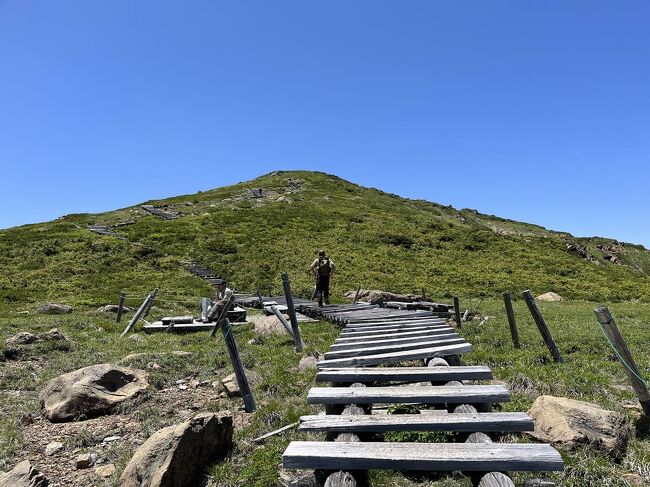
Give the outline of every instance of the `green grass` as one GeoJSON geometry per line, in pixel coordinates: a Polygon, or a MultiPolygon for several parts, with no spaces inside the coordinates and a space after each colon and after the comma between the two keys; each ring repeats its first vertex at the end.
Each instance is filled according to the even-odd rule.
{"type": "MultiPolygon", "coordinates": [[[[146,394],[119,410],[136,421],[142,441],[158,428],[180,421],[180,413],[164,403],[160,391],[187,377],[215,382],[232,372],[223,342],[200,334],[162,334],[119,339],[124,323],[117,325],[112,317],[94,311],[98,306],[116,302],[120,292],[127,292],[129,305],[136,308],[151,288],[161,288],[151,318],[197,312],[199,297],[213,294],[212,288],[186,271],[182,263],[191,260],[206,265],[244,291],[271,286],[280,293],[280,273],[289,271],[296,294],[310,295],[313,283],[307,269],[316,249],[325,247],[339,267],[333,282],[334,299],[359,285],[399,292],[422,292],[443,301],[460,292],[462,307],[485,296],[481,311],[492,317],[481,327],[476,320],[463,327],[463,334],[476,348],[466,362],[491,366],[497,379],[507,383],[514,394],[503,410],[526,411],[538,395],[551,394],[589,401],[625,414],[632,424],[633,413],[623,405],[636,403],[619,363],[615,361],[594,319],[596,300],[609,304],[645,377],[649,377],[650,253],[640,246],[621,244],[617,254],[624,266],[605,262],[602,248],[618,244],[605,238],[581,239],[528,224],[425,202],[404,199],[320,173],[289,172],[269,174],[250,182],[191,195],[150,202],[182,213],[179,219],[164,222],[134,207],[96,215],[76,214],[51,222],[0,231],[0,342],[19,331],[44,332],[56,326],[72,339],[70,343],[35,344],[13,353],[16,360],[0,361],[0,405],[5,413],[0,418],[0,469],[8,468],[24,457],[37,454],[19,422],[29,413],[38,413],[38,393],[48,379],[90,364],[118,361],[131,353],[148,353],[130,364],[142,368],[153,360],[163,368],[149,371],[152,386],[146,394]],[[514,300],[523,347],[513,350],[499,293],[529,288],[536,294],[552,290],[572,300],[539,305],[566,360],[554,365],[520,298],[514,300]],[[45,316],[35,314],[36,306],[47,301],[65,302],[76,307],[71,315],[45,316]],[[95,235],[84,227],[91,224],[111,225],[129,241],[95,235]],[[589,262],[565,250],[568,241],[585,246],[601,265],[589,262]],[[251,199],[250,188],[261,187],[270,197],[251,199]],[[172,350],[191,351],[192,359],[169,355],[172,350]]],[[[256,337],[250,326],[236,327],[235,335],[246,367],[260,376],[254,391],[259,408],[247,426],[237,430],[235,448],[228,458],[210,469],[210,485],[277,485],[281,452],[291,439],[321,437],[289,431],[258,446],[252,439],[296,420],[299,415],[318,411],[306,404],[306,392],[313,382],[314,371],[298,372],[298,360],[311,352],[326,352],[338,333],[334,326],[324,322],[301,325],[307,348],[303,354],[295,353],[289,336],[256,337]]],[[[633,438],[626,457],[617,463],[588,448],[573,453],[563,452],[567,467],[564,473],[550,476],[564,486],[625,485],[621,475],[634,471],[650,482],[650,447],[645,435],[633,438]]],[[[461,476],[419,476],[388,472],[372,472],[373,485],[402,486],[469,485],[461,476]]],[[[88,449],[101,441],[81,426],[65,445],[88,449]]],[[[129,460],[133,447],[119,444],[108,449],[108,460],[116,463],[119,473],[129,460]]],[[[216,397],[201,406],[202,410],[238,410],[241,401],[216,397]]],[[[429,435],[418,440],[439,441],[441,435],[429,435]]]]}

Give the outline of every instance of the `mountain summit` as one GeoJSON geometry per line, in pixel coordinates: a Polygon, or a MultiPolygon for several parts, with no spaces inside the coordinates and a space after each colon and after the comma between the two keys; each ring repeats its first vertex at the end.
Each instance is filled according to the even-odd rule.
{"type": "Polygon", "coordinates": [[[63,299],[82,304],[100,304],[125,290],[148,291],[157,285],[187,293],[205,285],[186,270],[188,261],[203,265],[231,281],[236,288],[251,291],[258,287],[278,286],[280,273],[289,272],[296,292],[310,294],[313,284],[308,268],[318,248],[325,248],[336,262],[339,270],[333,282],[334,297],[357,286],[401,292],[416,292],[442,298],[458,292],[468,295],[496,295],[504,290],[517,291],[530,287],[535,293],[554,291],[565,297],[594,300],[647,299],[650,293],[650,253],[644,247],[603,238],[578,238],[538,226],[419,200],[407,199],[375,189],[366,188],[328,174],[304,171],[277,171],[246,182],[199,193],[174,197],[100,214],[73,214],[45,223],[0,230],[0,302],[11,303],[63,299]]]}

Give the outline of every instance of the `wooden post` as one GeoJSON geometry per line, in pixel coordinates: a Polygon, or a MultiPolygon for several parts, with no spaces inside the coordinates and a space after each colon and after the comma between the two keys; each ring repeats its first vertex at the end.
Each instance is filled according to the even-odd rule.
{"type": "Polygon", "coordinates": [[[158,292],[158,288],[155,288],[151,294],[150,296],[151,298],[146,306],[141,318],[146,318],[158,292]]]}
{"type": "Polygon", "coordinates": [[[276,305],[272,305],[270,309],[275,315],[290,335],[293,337],[293,333],[291,328],[289,324],[281,313],[276,305]]]}
{"type": "Polygon", "coordinates": [[[352,305],[353,304],[357,304],[360,291],[360,286],[358,286],[355,293],[353,301],[352,305]]]}
{"type": "Polygon", "coordinates": [[[124,305],[126,297],[124,293],[121,293],[120,295],[118,308],[116,317],[116,321],[118,324],[121,320],[122,315],[124,310],[124,305]]]}
{"type": "Polygon", "coordinates": [[[511,296],[509,292],[504,292],[503,295],[504,303],[511,334],[512,339],[514,347],[518,349],[520,348],[520,342],[513,307],[512,308],[511,296]]]}
{"type": "Polygon", "coordinates": [[[206,297],[203,297],[201,301],[201,317],[202,321],[206,319],[210,308],[210,298],[206,297]]]}
{"type": "Polygon", "coordinates": [[[282,273],[282,279],[285,296],[290,320],[295,344],[297,351],[303,351],[303,343],[301,337],[296,315],[291,291],[291,287],[289,277],[287,273],[282,273]]]}
{"type": "Polygon", "coordinates": [[[534,298],[528,289],[522,293],[531,314],[547,346],[552,355],[555,362],[563,362],[563,359],[554,341],[542,315],[537,306],[534,298]]]}
{"type": "Polygon", "coordinates": [[[602,329],[620,361],[636,395],[640,402],[645,415],[650,417],[650,394],[644,381],[627,345],[625,340],[621,334],[611,314],[606,306],[600,306],[595,309],[595,313],[602,329]]]}
{"type": "Polygon", "coordinates": [[[145,299],[141,306],[136,312],[121,335],[123,337],[130,331],[143,314],[146,309],[149,305],[152,300],[153,293],[150,293],[145,299]]]}
{"type": "Polygon", "coordinates": [[[225,304],[220,313],[211,332],[210,336],[213,337],[216,335],[216,331],[217,329],[227,317],[227,313],[233,308],[234,302],[234,298],[225,304]]]}
{"type": "Polygon", "coordinates": [[[460,329],[462,328],[461,321],[460,309],[459,304],[459,299],[458,295],[454,295],[453,299],[454,303],[455,315],[455,319],[457,327],[460,329]]]}
{"type": "Polygon", "coordinates": [[[220,325],[233,367],[235,375],[244,403],[245,411],[250,414],[256,410],[256,405],[246,376],[244,367],[242,363],[232,331],[231,324],[227,318],[222,320],[220,325]]]}

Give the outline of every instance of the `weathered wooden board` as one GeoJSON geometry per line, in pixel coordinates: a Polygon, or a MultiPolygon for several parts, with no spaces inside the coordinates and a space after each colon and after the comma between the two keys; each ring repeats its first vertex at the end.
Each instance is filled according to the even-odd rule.
{"type": "Polygon", "coordinates": [[[391,329],[368,331],[350,331],[340,334],[340,339],[354,338],[365,337],[369,337],[391,333],[394,334],[399,334],[409,332],[439,331],[448,333],[449,332],[456,331],[452,328],[448,327],[417,327],[409,329],[397,328],[391,329]]]}
{"type": "Polygon", "coordinates": [[[364,347],[369,347],[393,345],[402,345],[418,343],[423,343],[432,340],[441,340],[459,338],[459,334],[452,332],[447,333],[432,335],[427,334],[422,336],[396,338],[380,339],[363,342],[335,342],[330,348],[331,351],[347,350],[364,347]]]}
{"type": "Polygon", "coordinates": [[[489,367],[483,366],[439,366],[437,367],[407,367],[337,368],[319,370],[316,376],[316,382],[331,382],[342,383],[365,382],[420,382],[462,380],[491,380],[493,376],[489,367]]]}
{"type": "Polygon", "coordinates": [[[317,368],[357,367],[362,366],[370,366],[384,364],[397,363],[409,360],[421,360],[429,358],[452,355],[458,355],[471,352],[472,348],[471,344],[467,343],[457,344],[419,349],[405,351],[380,354],[361,357],[355,357],[327,360],[322,360],[317,363],[317,368]]]}
{"type": "Polygon", "coordinates": [[[436,324],[447,324],[446,320],[440,319],[427,319],[425,320],[406,320],[394,321],[371,323],[350,323],[346,324],[346,328],[362,328],[383,326],[394,325],[401,325],[436,324]]]}
{"type": "Polygon", "coordinates": [[[351,387],[314,387],[309,390],[307,399],[309,404],[366,404],[383,403],[448,404],[465,404],[506,402],[510,400],[509,390],[500,385],[463,385],[459,386],[392,386],[359,388],[351,387]]]}
{"type": "Polygon", "coordinates": [[[317,432],[376,432],[401,431],[488,432],[514,432],[533,431],[534,425],[532,418],[525,413],[519,412],[512,413],[428,414],[398,414],[355,416],[319,415],[303,416],[298,430],[317,432]]]}
{"type": "Polygon", "coordinates": [[[345,335],[351,333],[368,333],[397,330],[409,331],[429,329],[451,329],[450,325],[442,324],[419,324],[415,325],[405,324],[398,324],[396,325],[385,325],[369,328],[362,328],[346,327],[341,330],[341,335],[345,335]]]}
{"type": "Polygon", "coordinates": [[[289,444],[282,457],[284,468],[335,469],[355,470],[376,469],[450,471],[558,471],[563,469],[563,462],[559,453],[548,444],[506,444],[438,443],[424,447],[419,443],[349,442],[304,442],[294,441],[289,444]]]}
{"type": "Polygon", "coordinates": [[[455,344],[466,343],[465,339],[460,337],[450,338],[440,338],[436,337],[413,343],[391,344],[381,345],[369,347],[364,344],[352,349],[331,351],[324,354],[325,360],[349,357],[358,357],[383,353],[398,352],[422,348],[455,344]]]}
{"type": "Polygon", "coordinates": [[[412,338],[434,336],[443,335],[451,333],[455,333],[455,330],[451,328],[442,328],[444,329],[405,331],[400,331],[389,333],[385,333],[369,335],[363,335],[348,337],[344,337],[338,338],[335,342],[336,344],[353,343],[361,343],[389,339],[412,338]]]}

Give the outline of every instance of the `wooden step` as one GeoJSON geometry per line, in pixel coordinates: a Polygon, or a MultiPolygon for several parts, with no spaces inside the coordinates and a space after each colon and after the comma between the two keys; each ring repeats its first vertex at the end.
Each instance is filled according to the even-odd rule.
{"type": "Polygon", "coordinates": [[[392,322],[364,323],[350,323],[346,324],[346,329],[351,328],[371,328],[383,326],[398,325],[411,325],[434,324],[447,324],[446,320],[440,319],[428,319],[424,320],[412,320],[392,322]]]}
{"type": "Polygon", "coordinates": [[[341,333],[358,332],[363,332],[380,331],[390,329],[398,329],[402,330],[417,329],[427,328],[432,329],[445,329],[452,328],[448,325],[443,323],[437,324],[418,324],[410,325],[412,324],[389,325],[381,325],[370,327],[362,327],[358,328],[354,327],[346,327],[341,330],[341,333]]]}
{"type": "Polygon", "coordinates": [[[369,347],[364,344],[352,349],[331,351],[324,354],[324,359],[326,360],[350,357],[360,357],[385,353],[399,352],[430,347],[467,343],[464,338],[459,337],[453,338],[445,338],[433,337],[413,343],[391,344],[381,345],[369,347]]]}
{"type": "Polygon", "coordinates": [[[534,424],[532,418],[525,413],[518,412],[510,413],[457,413],[449,414],[444,412],[440,414],[399,414],[348,416],[332,415],[313,415],[301,417],[299,429],[304,431],[319,432],[355,432],[421,431],[430,432],[436,431],[445,432],[513,432],[534,431],[534,424]]]}
{"type": "Polygon", "coordinates": [[[351,367],[358,367],[397,363],[412,360],[421,360],[436,357],[442,357],[452,355],[457,355],[472,352],[472,345],[468,343],[462,343],[456,344],[396,352],[387,353],[372,355],[361,357],[354,357],[326,360],[322,360],[317,363],[317,369],[328,368],[351,367]]]}
{"type": "Polygon", "coordinates": [[[345,342],[336,341],[330,348],[331,351],[335,351],[351,349],[363,347],[369,347],[391,345],[408,344],[424,342],[430,340],[439,340],[459,338],[459,334],[452,332],[447,333],[437,334],[427,334],[420,336],[395,337],[373,340],[345,342]]]}
{"type": "Polygon", "coordinates": [[[395,323],[412,321],[413,322],[419,321],[438,320],[443,319],[431,314],[432,315],[427,316],[413,317],[388,318],[378,318],[374,321],[362,320],[356,320],[352,318],[349,320],[349,324],[379,324],[389,322],[395,322],[395,323]]]}
{"type": "Polygon", "coordinates": [[[481,366],[440,366],[438,367],[387,367],[357,368],[336,368],[319,370],[316,376],[316,382],[352,383],[357,382],[365,383],[372,382],[427,382],[434,381],[438,382],[456,380],[491,380],[493,376],[489,367],[481,366]]]}
{"type": "Polygon", "coordinates": [[[341,331],[340,336],[342,338],[349,338],[357,336],[368,336],[388,333],[433,330],[441,330],[454,331],[454,329],[445,325],[419,325],[421,326],[405,327],[399,327],[401,326],[394,327],[374,329],[369,330],[345,329],[341,331]]]}
{"type": "Polygon", "coordinates": [[[470,404],[485,403],[508,402],[510,398],[509,390],[500,385],[463,385],[459,386],[403,386],[365,387],[314,387],[309,390],[307,399],[310,404],[379,404],[400,403],[429,404],[470,404]]]}
{"type": "Polygon", "coordinates": [[[510,444],[494,443],[490,444],[470,443],[439,443],[423,445],[419,443],[345,442],[294,441],[289,444],[282,457],[284,468],[348,470],[387,469],[398,470],[445,471],[478,471],[482,472],[501,471],[559,471],[563,469],[563,462],[559,453],[548,444],[510,444]]]}
{"type": "Polygon", "coordinates": [[[456,332],[457,331],[451,328],[445,328],[447,329],[404,331],[367,335],[362,334],[362,335],[348,337],[344,336],[339,338],[334,342],[337,344],[350,343],[360,343],[385,339],[411,338],[442,335],[456,332]]]}

